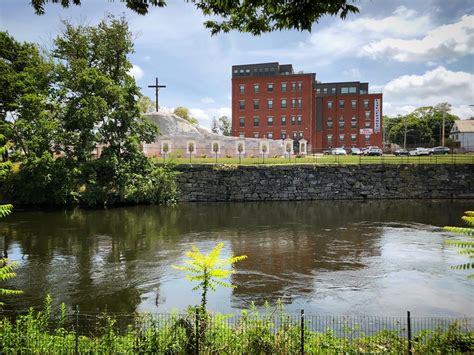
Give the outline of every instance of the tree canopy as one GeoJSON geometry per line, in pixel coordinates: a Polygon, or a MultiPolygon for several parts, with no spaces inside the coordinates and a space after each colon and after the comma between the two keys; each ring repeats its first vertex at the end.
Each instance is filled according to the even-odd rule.
{"type": "Polygon", "coordinates": [[[175,108],[173,113],[178,116],[186,120],[192,124],[194,124],[192,125],[198,124],[198,120],[190,115],[190,112],[188,108],[181,106],[175,108]]]}
{"type": "MultiPolygon", "coordinates": [[[[338,16],[343,20],[351,13],[358,13],[359,9],[354,5],[350,4],[351,0],[273,0],[229,1],[201,0],[184,0],[191,3],[205,16],[219,16],[222,20],[213,19],[204,22],[205,27],[210,30],[212,35],[233,30],[250,33],[256,35],[277,30],[288,30],[311,31],[312,25],[320,20],[324,15],[338,16]]],[[[143,1],[125,0],[126,6],[137,13],[143,15],[147,14],[151,7],[165,7],[168,3],[164,0],[153,0],[143,1]]],[[[81,0],[32,0],[31,2],[36,14],[40,15],[45,13],[44,5],[49,2],[59,4],[65,8],[74,5],[81,5],[81,0]]]]}
{"type": "Polygon", "coordinates": [[[450,105],[446,103],[442,103],[435,106],[427,106],[418,108],[407,115],[394,117],[384,117],[384,123],[387,137],[394,143],[402,145],[404,141],[404,137],[406,132],[406,143],[409,145],[441,145],[442,139],[442,130],[443,114],[445,118],[445,138],[448,137],[455,120],[460,118],[449,113],[450,105]]]}

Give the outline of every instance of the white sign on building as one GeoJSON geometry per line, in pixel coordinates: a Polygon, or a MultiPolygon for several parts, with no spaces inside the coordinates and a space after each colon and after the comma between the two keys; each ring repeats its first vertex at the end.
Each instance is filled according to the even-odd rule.
{"type": "Polygon", "coordinates": [[[379,133],[380,131],[381,120],[380,113],[380,107],[381,103],[379,102],[382,100],[378,99],[375,99],[374,102],[374,131],[375,133],[379,133]]]}
{"type": "Polygon", "coordinates": [[[370,128],[363,128],[365,129],[360,129],[360,134],[363,135],[369,135],[373,134],[373,130],[370,128]]]}

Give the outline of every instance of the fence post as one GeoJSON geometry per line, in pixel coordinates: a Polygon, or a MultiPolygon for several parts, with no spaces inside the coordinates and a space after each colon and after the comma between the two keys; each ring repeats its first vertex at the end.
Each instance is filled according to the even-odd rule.
{"type": "Polygon", "coordinates": [[[76,305],[75,318],[75,353],[76,355],[79,354],[78,347],[79,349],[79,311],[79,307],[80,306],[76,305]]]}
{"type": "Polygon", "coordinates": [[[198,307],[196,307],[195,314],[195,355],[198,355],[199,353],[199,312],[200,308],[198,307]]]}
{"type": "Polygon", "coordinates": [[[412,354],[412,339],[411,324],[411,320],[410,311],[407,311],[407,326],[408,344],[408,354],[412,354]]]}
{"type": "Polygon", "coordinates": [[[304,321],[304,311],[302,308],[301,313],[301,355],[304,355],[304,328],[305,330],[304,321]]]}

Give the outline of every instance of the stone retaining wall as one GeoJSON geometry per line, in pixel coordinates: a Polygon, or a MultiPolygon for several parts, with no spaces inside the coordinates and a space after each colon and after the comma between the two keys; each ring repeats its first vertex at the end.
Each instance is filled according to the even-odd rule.
{"type": "Polygon", "coordinates": [[[180,192],[179,201],[254,201],[344,199],[418,199],[441,198],[474,198],[474,165],[427,165],[355,165],[333,166],[296,165],[280,166],[241,166],[181,165],[175,168],[181,172],[178,177],[180,192]]]}

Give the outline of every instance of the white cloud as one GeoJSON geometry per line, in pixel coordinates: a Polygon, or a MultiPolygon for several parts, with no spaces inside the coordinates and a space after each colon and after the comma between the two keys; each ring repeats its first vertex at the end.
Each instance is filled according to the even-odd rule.
{"type": "Polygon", "coordinates": [[[201,102],[205,104],[210,104],[215,103],[215,100],[211,97],[205,97],[201,99],[201,102]]]}
{"type": "Polygon", "coordinates": [[[447,102],[453,105],[452,113],[459,114],[461,118],[467,118],[474,115],[474,110],[469,105],[474,103],[474,74],[460,71],[451,71],[442,66],[438,67],[421,75],[405,75],[394,79],[383,86],[384,100],[384,113],[390,115],[403,114],[412,111],[413,108],[424,106],[435,105],[442,102],[447,102]]]}
{"type": "Polygon", "coordinates": [[[128,73],[136,79],[134,80],[138,80],[140,79],[144,76],[144,72],[142,68],[140,66],[133,64],[132,68],[130,69],[128,73]]]}
{"type": "Polygon", "coordinates": [[[378,19],[367,17],[360,17],[354,20],[336,21],[331,26],[324,28],[317,28],[315,33],[312,34],[307,41],[299,42],[297,50],[293,51],[287,51],[285,58],[299,59],[309,57],[316,57],[323,60],[328,64],[333,63],[335,58],[338,58],[357,55],[362,47],[373,41],[379,41],[388,36],[395,36],[403,38],[410,38],[414,36],[420,36],[433,27],[430,18],[427,14],[420,15],[415,11],[400,5],[390,16],[378,19]]]}
{"type": "Polygon", "coordinates": [[[469,16],[467,15],[461,18],[461,20],[453,24],[443,25],[428,31],[426,35],[419,39],[386,38],[379,41],[368,44],[363,47],[360,55],[369,57],[373,59],[378,59],[386,57],[400,62],[421,61],[446,60],[449,62],[453,61],[460,57],[474,53],[474,15],[469,16]]]}
{"type": "Polygon", "coordinates": [[[219,108],[208,108],[204,109],[200,108],[190,108],[190,112],[192,117],[198,119],[200,125],[207,128],[211,127],[213,117],[227,116],[227,117],[231,118],[231,107],[221,107],[219,108]]]}
{"type": "Polygon", "coordinates": [[[352,68],[350,69],[344,70],[342,73],[344,76],[350,78],[350,79],[359,80],[361,79],[361,74],[359,69],[357,68],[352,68]]]}

